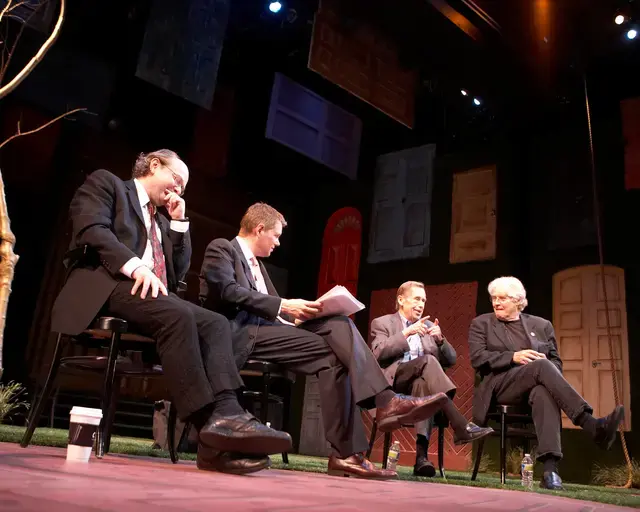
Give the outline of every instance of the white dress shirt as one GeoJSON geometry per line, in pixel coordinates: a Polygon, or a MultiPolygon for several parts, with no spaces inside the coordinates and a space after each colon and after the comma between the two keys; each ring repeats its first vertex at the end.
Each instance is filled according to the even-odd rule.
{"type": "MultiPolygon", "coordinates": [[[[421,338],[419,334],[413,334],[408,337],[407,340],[409,347],[409,351],[405,352],[402,362],[407,362],[414,359],[424,355],[424,348],[422,344],[421,338]]],[[[402,323],[403,329],[409,327],[414,323],[407,319],[400,313],[399,313],[402,323]]]]}
{"type": "MultiPolygon", "coordinates": [[[[150,200],[146,191],[140,182],[136,178],[134,180],[141,208],[147,235],[147,240],[145,250],[142,258],[135,257],[131,259],[123,265],[120,271],[128,277],[131,278],[134,271],[139,267],[143,265],[153,270],[154,266],[153,253],[150,236],[151,222],[151,218],[148,207],[150,200]]],[[[177,232],[185,233],[189,228],[189,221],[178,221],[172,220],[170,224],[170,229],[177,232]]],[[[162,236],[158,222],[156,219],[156,236],[162,246],[162,236]]]]}

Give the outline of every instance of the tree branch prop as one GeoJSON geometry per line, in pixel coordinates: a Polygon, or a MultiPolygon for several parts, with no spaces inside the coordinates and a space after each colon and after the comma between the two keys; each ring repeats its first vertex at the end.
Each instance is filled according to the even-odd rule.
{"type": "MultiPolygon", "coordinates": [[[[65,0],[60,0],[60,10],[57,22],[51,34],[36,54],[14,78],[8,83],[0,88],[0,99],[7,95],[15,89],[33,70],[36,66],[43,58],[56,41],[60,33],[65,15],[65,0]]],[[[2,17],[8,13],[12,2],[8,2],[7,5],[0,14],[0,22],[2,17]]]]}
{"type": "MultiPolygon", "coordinates": [[[[10,227],[10,221],[6,201],[3,178],[0,171],[0,377],[1,379],[3,370],[2,361],[2,354],[4,338],[4,331],[6,323],[6,316],[9,298],[12,290],[11,285],[13,280],[15,267],[20,257],[14,253],[16,239],[10,227]]],[[[74,113],[87,110],[84,108],[76,108],[61,115],[34,129],[26,131],[21,131],[20,125],[20,121],[18,121],[16,133],[1,143],[0,144],[0,149],[16,138],[33,134],[46,128],[56,122],[74,113]]]]}

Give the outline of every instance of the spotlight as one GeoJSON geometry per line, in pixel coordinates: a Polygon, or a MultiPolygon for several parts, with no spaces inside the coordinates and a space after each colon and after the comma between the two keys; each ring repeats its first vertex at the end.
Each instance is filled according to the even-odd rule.
{"type": "Polygon", "coordinates": [[[626,35],[628,39],[632,40],[636,38],[637,34],[637,31],[634,29],[630,29],[627,33],[626,35]]]}
{"type": "Polygon", "coordinates": [[[474,97],[473,102],[476,106],[480,106],[482,102],[481,101],[479,98],[475,98],[474,97]]]}
{"type": "Polygon", "coordinates": [[[468,92],[466,90],[462,89],[460,90],[462,91],[460,91],[463,96],[468,96],[468,92]]]}
{"type": "Polygon", "coordinates": [[[278,1],[273,1],[269,3],[268,8],[274,14],[279,12],[282,8],[282,3],[278,1]]]}
{"type": "Polygon", "coordinates": [[[624,23],[625,21],[625,16],[621,14],[619,14],[614,18],[614,22],[618,25],[620,25],[624,23]]]}

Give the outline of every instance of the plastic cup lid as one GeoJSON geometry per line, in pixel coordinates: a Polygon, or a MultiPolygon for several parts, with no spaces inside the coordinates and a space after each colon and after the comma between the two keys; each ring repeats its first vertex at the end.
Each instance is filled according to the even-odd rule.
{"type": "Polygon", "coordinates": [[[85,416],[98,418],[102,418],[102,412],[100,409],[75,406],[70,410],[70,415],[81,415],[85,416]]]}

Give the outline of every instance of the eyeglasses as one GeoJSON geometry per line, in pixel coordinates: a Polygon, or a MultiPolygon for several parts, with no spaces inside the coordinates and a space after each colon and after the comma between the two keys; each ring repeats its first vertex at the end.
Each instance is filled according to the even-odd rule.
{"type": "Polygon", "coordinates": [[[514,300],[512,297],[506,296],[492,296],[491,298],[491,302],[495,304],[498,303],[503,303],[510,302],[514,300]]]}
{"type": "Polygon", "coordinates": [[[181,176],[175,172],[172,168],[167,165],[164,165],[171,173],[174,181],[176,184],[180,189],[180,193],[178,195],[182,197],[185,191],[185,185],[181,176]]]}

